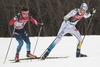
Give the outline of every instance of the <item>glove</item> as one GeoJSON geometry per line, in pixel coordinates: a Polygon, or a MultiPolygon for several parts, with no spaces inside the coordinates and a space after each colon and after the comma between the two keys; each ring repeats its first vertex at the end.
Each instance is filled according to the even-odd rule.
{"type": "Polygon", "coordinates": [[[96,13],[96,9],[94,7],[90,13],[92,14],[96,13]]]}
{"type": "Polygon", "coordinates": [[[96,9],[94,8],[92,9],[93,13],[96,13],[96,9]]]}
{"type": "Polygon", "coordinates": [[[43,26],[44,24],[43,23],[39,23],[39,26],[43,26]]]}

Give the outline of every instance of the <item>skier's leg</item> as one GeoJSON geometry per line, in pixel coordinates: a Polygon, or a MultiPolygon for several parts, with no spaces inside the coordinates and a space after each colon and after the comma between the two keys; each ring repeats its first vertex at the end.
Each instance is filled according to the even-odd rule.
{"type": "Polygon", "coordinates": [[[61,25],[65,27],[61,27],[63,29],[60,29],[58,34],[56,38],[55,39],[45,51],[42,56],[41,59],[45,59],[50,53],[53,48],[58,44],[63,36],[68,33],[67,26],[67,25],[63,23],[63,25],[61,25]]]}
{"type": "Polygon", "coordinates": [[[52,50],[55,46],[55,45],[59,43],[63,36],[64,35],[60,33],[56,38],[51,44],[48,48],[48,50],[52,50]]]}
{"type": "Polygon", "coordinates": [[[56,38],[45,51],[41,57],[42,61],[43,60],[49,55],[51,51],[60,41],[63,36],[62,34],[59,34],[56,38]]]}
{"type": "Polygon", "coordinates": [[[63,21],[59,30],[57,36],[60,32],[61,34],[61,32],[67,25],[67,20],[66,22],[64,21],[63,21]]]}
{"type": "Polygon", "coordinates": [[[19,53],[23,45],[23,41],[20,36],[21,35],[18,35],[14,34],[15,37],[19,44],[17,47],[15,59],[16,62],[20,61],[19,60],[19,53]]]}
{"type": "Polygon", "coordinates": [[[21,37],[19,36],[21,35],[15,35],[17,34],[14,35],[19,44],[17,48],[17,53],[19,54],[20,51],[23,45],[23,41],[21,37]]]}
{"type": "Polygon", "coordinates": [[[82,40],[81,36],[79,32],[75,27],[72,32],[71,30],[71,34],[75,36],[78,40],[79,42],[77,46],[76,55],[76,57],[86,57],[86,55],[81,54],[82,41],[82,40]]]}
{"type": "Polygon", "coordinates": [[[27,52],[26,56],[29,57],[34,58],[38,58],[36,56],[31,54],[31,45],[30,40],[27,34],[25,34],[27,33],[23,34],[22,39],[25,41],[26,45],[27,52]]]}
{"type": "Polygon", "coordinates": [[[31,43],[29,38],[27,34],[23,34],[22,37],[22,38],[25,42],[26,43],[26,47],[27,51],[30,51],[31,47],[31,43]]]}
{"type": "Polygon", "coordinates": [[[63,23],[62,23],[58,33],[56,38],[51,44],[48,48],[49,52],[50,51],[54,48],[56,44],[58,44],[63,36],[68,33],[67,26],[66,22],[64,20],[63,23]]]}

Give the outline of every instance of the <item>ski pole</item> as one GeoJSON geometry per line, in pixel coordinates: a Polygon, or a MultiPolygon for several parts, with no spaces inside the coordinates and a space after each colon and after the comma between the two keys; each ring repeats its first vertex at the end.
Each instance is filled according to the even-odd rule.
{"type": "Polygon", "coordinates": [[[91,18],[89,22],[88,26],[86,30],[86,32],[83,38],[82,42],[82,44],[84,40],[86,36],[86,35],[88,32],[89,28],[91,24],[91,22],[93,18],[94,12],[91,16],[91,18]]]}
{"type": "Polygon", "coordinates": [[[5,64],[7,58],[11,45],[13,37],[13,35],[15,30],[14,28],[13,33],[11,37],[9,45],[7,51],[3,64],[5,64]]]}
{"type": "Polygon", "coordinates": [[[37,45],[40,35],[42,28],[42,27],[41,25],[38,35],[35,46],[33,52],[34,55],[37,45]]]}

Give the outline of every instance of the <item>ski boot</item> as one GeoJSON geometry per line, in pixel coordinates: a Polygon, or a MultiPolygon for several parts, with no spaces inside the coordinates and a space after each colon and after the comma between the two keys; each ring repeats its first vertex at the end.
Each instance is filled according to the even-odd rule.
{"type": "Polygon", "coordinates": [[[19,54],[16,54],[15,58],[15,62],[19,62],[19,54]]]}
{"type": "Polygon", "coordinates": [[[45,60],[49,54],[50,52],[48,50],[46,51],[45,52],[41,57],[40,59],[43,60],[45,60]]]}
{"type": "Polygon", "coordinates": [[[87,57],[87,55],[83,54],[80,53],[81,50],[79,49],[77,49],[76,53],[76,57],[87,57]]]}
{"type": "Polygon", "coordinates": [[[31,54],[30,51],[27,51],[27,55],[26,56],[33,59],[37,58],[37,56],[31,54]]]}
{"type": "Polygon", "coordinates": [[[76,57],[87,57],[87,55],[79,53],[76,53],[76,57]]]}

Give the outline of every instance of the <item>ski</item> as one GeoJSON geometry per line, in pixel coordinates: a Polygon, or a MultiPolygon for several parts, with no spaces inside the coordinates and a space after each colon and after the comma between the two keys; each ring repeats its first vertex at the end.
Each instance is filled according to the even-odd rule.
{"type": "Polygon", "coordinates": [[[18,62],[13,61],[10,63],[22,63],[20,61],[18,62]]]}
{"type": "MultiPolygon", "coordinates": [[[[59,59],[68,58],[68,56],[65,56],[61,57],[48,57],[45,59],[59,59]]],[[[18,59],[21,60],[19,62],[22,60],[33,60],[40,59],[42,57],[38,57],[36,58],[22,58],[18,59]]],[[[14,59],[10,59],[12,60],[8,60],[11,61],[16,61],[14,59]]]]}

